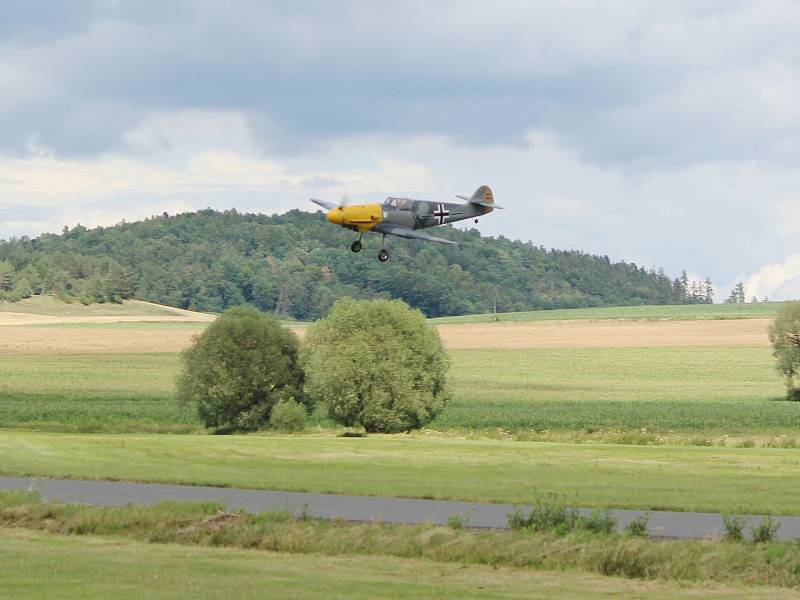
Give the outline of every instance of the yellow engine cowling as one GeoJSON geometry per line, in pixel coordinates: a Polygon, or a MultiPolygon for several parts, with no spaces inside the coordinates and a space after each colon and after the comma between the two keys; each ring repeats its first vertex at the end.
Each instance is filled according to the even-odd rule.
{"type": "Polygon", "coordinates": [[[343,206],[331,209],[327,214],[327,218],[329,222],[346,227],[355,228],[359,231],[366,231],[371,229],[382,221],[382,209],[380,204],[376,203],[372,204],[343,206]]]}

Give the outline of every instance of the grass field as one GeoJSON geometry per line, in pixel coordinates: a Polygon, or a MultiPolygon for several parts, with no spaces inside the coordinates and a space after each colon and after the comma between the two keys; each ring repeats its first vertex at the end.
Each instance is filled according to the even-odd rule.
{"type": "Polygon", "coordinates": [[[375,436],[361,439],[314,436],[169,436],[153,434],[82,435],[0,431],[0,470],[3,474],[201,484],[263,489],[516,503],[533,503],[538,495],[556,493],[572,506],[749,513],[800,514],[800,497],[797,493],[797,474],[800,467],[800,450],[767,448],[720,448],[548,443],[399,436],[375,436]]]}
{"type": "Polygon", "coordinates": [[[547,598],[555,600],[583,599],[590,588],[594,598],[646,598],[654,600],[669,600],[681,598],[716,599],[791,599],[799,596],[795,591],[785,589],[736,585],[710,585],[630,580],[575,572],[541,572],[530,570],[445,564],[422,560],[381,557],[339,557],[287,554],[241,549],[192,547],[170,544],[148,544],[110,537],[72,537],[20,530],[0,530],[0,563],[4,565],[0,598],[73,598],[105,600],[110,597],[151,599],[282,598],[297,600],[329,599],[339,597],[372,599],[378,596],[396,598],[547,598]]]}
{"type": "Polygon", "coordinates": [[[48,355],[0,356],[0,426],[22,426],[43,429],[93,431],[109,430],[124,431],[179,431],[196,430],[199,425],[193,410],[179,406],[174,397],[174,386],[179,367],[178,354],[124,354],[48,355]]]}
{"type": "Polygon", "coordinates": [[[0,301],[0,313],[17,313],[50,316],[85,317],[98,316],[150,316],[159,317],[175,315],[178,311],[169,307],[145,302],[125,301],[120,304],[109,303],[85,305],[78,302],[67,303],[51,296],[35,296],[15,302],[0,301]]]}
{"type": "MultiPolygon", "coordinates": [[[[570,348],[510,350],[451,350],[453,365],[450,377],[454,399],[431,425],[433,429],[478,430],[507,430],[519,433],[613,430],[638,431],[646,427],[649,433],[668,435],[672,433],[700,436],[794,435],[800,425],[800,403],[783,401],[783,384],[774,369],[768,347],[668,347],[660,348],[570,348]]],[[[178,406],[174,398],[174,383],[180,367],[177,354],[112,354],[56,355],[4,355],[0,361],[0,426],[72,431],[196,431],[200,426],[191,408],[178,406]]],[[[320,416],[312,423],[330,425],[320,416]]]]}
{"type": "MultiPolygon", "coordinates": [[[[628,320],[679,320],[769,318],[774,317],[782,303],[778,302],[760,302],[743,304],[716,304],[645,306],[564,309],[502,313],[497,314],[500,321],[548,321],[571,320],[607,320],[611,319],[628,320]]],[[[494,320],[494,314],[481,314],[435,318],[430,320],[434,323],[459,323],[488,322],[494,320]]]]}
{"type": "MultiPolygon", "coordinates": [[[[571,586],[575,579],[592,580],[604,590],[630,593],[643,590],[643,580],[651,580],[651,592],[680,583],[680,589],[698,594],[710,589],[722,594],[722,585],[736,596],[744,583],[756,597],[769,591],[782,598],[780,588],[798,588],[800,548],[795,542],[735,543],[717,540],[653,540],[622,534],[580,530],[568,532],[520,530],[516,531],[480,531],[430,525],[359,524],[295,517],[279,512],[255,514],[225,512],[219,504],[166,502],[150,506],[93,507],[43,502],[28,493],[0,492],[0,547],[9,539],[18,559],[28,550],[14,545],[19,540],[35,541],[44,549],[55,543],[72,544],[79,556],[88,545],[110,550],[146,542],[161,548],[182,548],[193,558],[199,548],[224,548],[228,557],[244,549],[260,555],[266,566],[280,562],[290,553],[294,563],[316,569],[315,559],[334,556],[339,564],[347,565],[359,557],[383,575],[407,562],[419,564],[420,574],[406,573],[413,594],[437,593],[420,587],[431,585],[427,572],[439,565],[438,579],[446,579],[452,565],[475,582],[475,591],[492,595],[499,591],[480,579],[489,567],[502,577],[517,575],[518,585],[503,592],[524,594],[532,577],[542,593],[575,593],[571,586]],[[548,573],[558,576],[549,580],[548,573]]],[[[15,572],[25,572],[26,565],[7,560],[0,550],[4,566],[17,565],[15,572]]],[[[96,574],[80,570],[91,583],[97,579],[96,574]]],[[[221,578],[216,585],[229,586],[227,579],[221,578]]],[[[94,561],[83,554],[83,566],[94,561]]],[[[339,583],[337,577],[329,579],[332,585],[339,583]]],[[[138,564],[135,554],[127,557],[138,564]]]]}

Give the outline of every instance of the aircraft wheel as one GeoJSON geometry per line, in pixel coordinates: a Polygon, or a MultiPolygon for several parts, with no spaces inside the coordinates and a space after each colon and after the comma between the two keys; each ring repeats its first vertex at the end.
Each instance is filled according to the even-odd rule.
{"type": "Polygon", "coordinates": [[[381,249],[378,255],[379,260],[382,262],[386,262],[389,258],[389,254],[385,249],[381,249]]]}
{"type": "Polygon", "coordinates": [[[354,252],[356,253],[362,250],[362,245],[361,241],[357,240],[352,243],[350,249],[354,252]]]}

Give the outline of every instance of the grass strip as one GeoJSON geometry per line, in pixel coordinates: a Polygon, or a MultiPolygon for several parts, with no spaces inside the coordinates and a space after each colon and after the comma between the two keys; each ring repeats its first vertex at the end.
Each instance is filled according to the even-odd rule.
{"type": "Polygon", "coordinates": [[[572,506],[758,514],[800,515],[797,477],[800,449],[740,448],[571,444],[401,436],[371,436],[367,438],[339,438],[329,435],[239,435],[233,436],[136,434],[88,435],[0,431],[0,473],[8,475],[120,480],[327,493],[528,504],[542,494],[554,494],[572,506]]]}
{"type": "Polygon", "coordinates": [[[42,502],[31,492],[1,492],[0,497],[0,528],[23,528],[77,536],[93,535],[118,536],[142,542],[266,550],[279,553],[316,554],[331,556],[386,556],[473,565],[524,568],[548,571],[571,569],[597,574],[639,579],[656,579],[693,582],[701,581],[732,582],[794,588],[800,587],[800,544],[780,542],[760,544],[688,540],[652,540],[617,534],[600,534],[580,531],[561,536],[551,532],[519,532],[477,531],[429,525],[350,524],[345,522],[293,517],[286,513],[227,513],[216,503],[163,503],[146,507],[131,506],[104,508],[42,502]]]}

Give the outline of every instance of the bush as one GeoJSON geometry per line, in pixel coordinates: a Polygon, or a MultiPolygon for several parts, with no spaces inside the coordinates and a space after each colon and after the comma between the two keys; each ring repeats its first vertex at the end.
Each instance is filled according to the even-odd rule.
{"type": "Polygon", "coordinates": [[[800,370],[800,302],[791,302],[782,304],[770,328],[769,333],[777,368],[784,376],[787,390],[787,398],[791,400],[800,400],[800,394],[797,389],[796,383],[800,370]]]}
{"type": "Polygon", "coordinates": [[[729,541],[736,542],[740,542],[744,540],[743,531],[747,518],[741,515],[729,514],[724,514],[722,517],[725,534],[724,538],[729,541]]]}
{"type": "Polygon", "coordinates": [[[299,364],[297,339],[293,333],[281,326],[275,318],[251,308],[240,307],[227,310],[197,338],[193,346],[182,354],[183,370],[178,382],[178,396],[180,400],[196,404],[199,415],[207,427],[242,429],[256,429],[268,424],[273,407],[281,401],[295,400],[306,401],[303,395],[304,374],[299,364]]]}
{"type": "Polygon", "coordinates": [[[609,534],[614,531],[617,521],[609,511],[594,511],[588,516],[581,516],[577,509],[567,507],[557,496],[554,495],[545,500],[538,500],[526,516],[520,507],[515,507],[508,517],[509,528],[514,530],[525,529],[539,532],[552,531],[559,535],[564,535],[575,530],[582,530],[594,533],[609,534]]]}
{"type": "Polygon", "coordinates": [[[288,399],[280,402],[274,406],[271,413],[270,422],[271,427],[275,429],[290,432],[302,431],[305,427],[308,414],[305,407],[292,399],[288,399]]]}
{"type": "Polygon", "coordinates": [[[306,337],[306,369],[309,393],[313,399],[327,404],[329,415],[335,421],[348,427],[363,426],[367,432],[399,432],[421,427],[432,419],[446,404],[445,378],[448,362],[437,331],[428,324],[420,311],[411,309],[401,301],[356,301],[345,299],[336,303],[327,317],[309,327],[306,337]]]}
{"type": "Polygon", "coordinates": [[[456,530],[465,530],[469,523],[469,517],[456,513],[454,513],[447,518],[446,523],[447,527],[456,530]]]}
{"type": "Polygon", "coordinates": [[[650,517],[650,513],[642,513],[631,520],[625,528],[625,533],[631,536],[644,537],[648,537],[648,526],[650,517]]]}
{"type": "Polygon", "coordinates": [[[753,543],[765,543],[774,541],[777,537],[777,533],[780,527],[780,522],[772,516],[761,517],[758,525],[751,528],[752,537],[753,543]]]}

